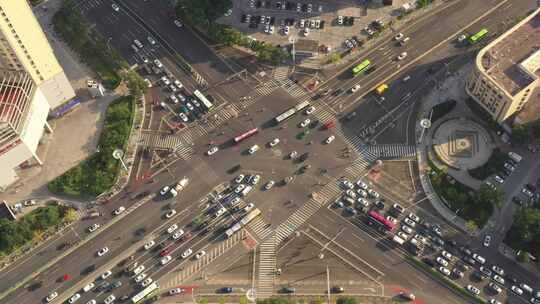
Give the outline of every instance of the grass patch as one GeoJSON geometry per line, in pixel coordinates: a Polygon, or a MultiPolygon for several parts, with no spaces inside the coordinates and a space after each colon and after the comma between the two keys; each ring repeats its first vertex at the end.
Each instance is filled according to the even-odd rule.
{"type": "Polygon", "coordinates": [[[133,118],[134,100],[133,96],[126,96],[115,100],[108,106],[105,116],[105,124],[98,143],[99,152],[93,154],[77,166],[72,168],[48,184],[49,190],[54,193],[80,197],[94,197],[106,191],[112,187],[116,180],[117,173],[119,168],[119,161],[112,157],[112,153],[115,149],[124,148],[129,137],[133,118]]]}
{"type": "Polygon", "coordinates": [[[74,209],[65,206],[54,204],[35,209],[17,221],[11,221],[4,218],[0,219],[0,256],[5,256],[17,251],[23,246],[33,241],[38,241],[44,237],[46,233],[58,228],[61,224],[75,220],[76,216],[74,209]]]}
{"type": "Polygon", "coordinates": [[[67,0],[63,2],[62,6],[56,13],[53,18],[54,29],[71,48],[80,56],[81,60],[96,72],[102,80],[104,86],[108,89],[114,89],[121,83],[121,77],[118,71],[128,66],[127,62],[100,36],[94,31],[90,30],[91,26],[83,20],[83,18],[71,0],[67,0]]]}
{"type": "Polygon", "coordinates": [[[436,270],[426,265],[418,259],[408,255],[407,254],[406,259],[416,267],[421,269],[427,273],[441,282],[464,298],[472,303],[479,304],[486,304],[488,303],[479,297],[472,294],[464,288],[460,286],[436,270]]]}
{"type": "Polygon", "coordinates": [[[492,175],[496,173],[503,168],[504,163],[508,158],[507,154],[502,152],[499,148],[493,149],[493,153],[485,164],[477,168],[468,170],[468,173],[473,177],[479,180],[483,180],[492,175]]]}

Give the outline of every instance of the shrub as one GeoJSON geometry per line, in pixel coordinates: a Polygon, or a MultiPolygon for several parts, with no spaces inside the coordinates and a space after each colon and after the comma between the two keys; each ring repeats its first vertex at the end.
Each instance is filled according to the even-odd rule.
{"type": "Polygon", "coordinates": [[[499,148],[494,149],[492,154],[488,160],[485,164],[477,168],[468,170],[468,173],[473,177],[479,180],[483,180],[496,173],[502,168],[505,162],[508,158],[506,154],[502,152],[499,148]]]}

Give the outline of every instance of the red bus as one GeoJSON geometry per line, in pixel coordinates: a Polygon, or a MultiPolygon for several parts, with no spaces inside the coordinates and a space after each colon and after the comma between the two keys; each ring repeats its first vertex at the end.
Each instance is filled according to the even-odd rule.
{"type": "Polygon", "coordinates": [[[372,210],[368,212],[368,217],[371,223],[378,225],[378,226],[386,231],[391,231],[395,228],[395,224],[392,222],[386,219],[384,216],[377,212],[372,210]]]}
{"type": "Polygon", "coordinates": [[[255,128],[248,131],[237,136],[233,139],[234,143],[238,143],[258,133],[259,132],[258,128],[255,128]]]}

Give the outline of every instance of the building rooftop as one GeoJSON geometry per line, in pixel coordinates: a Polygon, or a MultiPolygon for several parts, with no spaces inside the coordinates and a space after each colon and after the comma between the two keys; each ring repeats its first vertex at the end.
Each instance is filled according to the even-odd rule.
{"type": "Polygon", "coordinates": [[[482,65],[488,75],[500,84],[510,95],[514,96],[536,79],[540,77],[540,11],[537,11],[531,19],[507,32],[501,39],[487,49],[481,59],[482,65]]]}
{"type": "Polygon", "coordinates": [[[532,93],[530,98],[528,102],[524,106],[522,110],[517,114],[515,121],[516,123],[523,124],[531,123],[540,119],[540,87],[537,87],[532,93]]]}

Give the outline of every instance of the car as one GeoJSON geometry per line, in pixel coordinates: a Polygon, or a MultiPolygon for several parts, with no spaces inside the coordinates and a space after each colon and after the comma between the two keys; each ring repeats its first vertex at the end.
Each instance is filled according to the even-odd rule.
{"type": "Polygon", "coordinates": [[[392,208],[398,213],[401,214],[404,210],[404,208],[400,205],[398,203],[394,203],[396,204],[393,204],[392,208]]]}
{"type": "Polygon", "coordinates": [[[337,21],[339,25],[343,25],[344,21],[343,23],[344,19],[343,16],[338,16],[338,17],[337,21]]]}
{"type": "Polygon", "coordinates": [[[491,242],[491,236],[489,235],[485,235],[483,242],[483,246],[485,247],[489,247],[491,242]]]}
{"type": "Polygon", "coordinates": [[[408,54],[406,53],[408,52],[403,52],[399,55],[398,55],[397,59],[400,60],[402,60],[406,58],[408,54]]]}
{"type": "Polygon", "coordinates": [[[51,293],[45,298],[47,299],[45,299],[47,303],[51,302],[53,300],[57,297],[58,297],[58,293],[55,291],[51,293]]]}
{"type": "Polygon", "coordinates": [[[350,206],[349,206],[345,208],[345,211],[353,215],[355,215],[359,212],[356,209],[350,206]]]}
{"type": "Polygon", "coordinates": [[[461,271],[455,268],[452,270],[452,274],[456,277],[458,278],[462,278],[464,277],[464,273],[461,271]]]}
{"type": "Polygon", "coordinates": [[[102,280],[104,280],[108,278],[108,277],[112,275],[112,271],[110,270],[108,270],[105,272],[100,276],[102,280]]]}
{"type": "Polygon", "coordinates": [[[199,251],[195,256],[195,260],[196,258],[197,260],[201,258],[206,255],[206,252],[203,250],[199,251]]]}
{"type": "Polygon", "coordinates": [[[432,231],[440,237],[442,236],[442,229],[437,225],[433,225],[432,230],[432,231]]]}
{"type": "Polygon", "coordinates": [[[160,195],[164,196],[165,195],[169,192],[171,188],[168,186],[164,186],[160,191],[160,195]]]}
{"type": "Polygon", "coordinates": [[[243,208],[244,212],[248,212],[252,209],[254,208],[254,204],[252,203],[250,203],[243,208]]]}
{"type": "Polygon", "coordinates": [[[121,287],[123,285],[121,281],[117,281],[115,282],[111,285],[111,289],[115,289],[121,287]]]}
{"type": "Polygon", "coordinates": [[[168,255],[165,256],[160,259],[161,266],[162,265],[166,265],[168,263],[172,260],[172,256],[168,255]]]}
{"type": "Polygon", "coordinates": [[[422,244],[427,244],[428,242],[427,238],[421,235],[417,234],[414,237],[414,239],[419,240],[417,241],[424,243],[422,244]]]}
{"type": "Polygon", "coordinates": [[[351,189],[345,191],[346,195],[354,199],[356,198],[356,193],[351,189]]]}
{"type": "Polygon", "coordinates": [[[149,36],[147,38],[148,42],[152,45],[155,45],[156,43],[156,42],[153,37],[149,36]]]}
{"type": "Polygon", "coordinates": [[[75,293],[70,299],[69,297],[68,303],[72,304],[79,300],[81,297],[82,296],[78,293],[75,293]]]}
{"type": "Polygon", "coordinates": [[[447,276],[450,276],[451,274],[450,270],[448,268],[444,267],[442,267],[442,266],[437,269],[442,273],[447,276]]]}
{"type": "Polygon", "coordinates": [[[290,30],[289,26],[285,26],[283,29],[283,34],[285,35],[289,35],[290,31],[290,30]]]}
{"type": "Polygon", "coordinates": [[[303,128],[308,126],[310,122],[311,122],[309,118],[304,120],[298,125],[303,128]]]}
{"type": "Polygon", "coordinates": [[[441,257],[437,257],[436,260],[439,264],[446,267],[447,265],[448,267],[448,261],[441,257]]]}
{"type": "Polygon", "coordinates": [[[116,299],[116,297],[112,294],[110,295],[106,298],[105,298],[104,302],[105,304],[109,304],[113,303],[116,299]]]}
{"type": "Polygon", "coordinates": [[[307,109],[306,107],[305,114],[308,115],[312,114],[315,110],[316,108],[313,106],[309,106],[307,109]]]}
{"type": "Polygon", "coordinates": [[[380,194],[376,191],[372,189],[369,189],[368,192],[369,195],[375,198],[379,198],[380,196],[380,194]]]}
{"type": "Polygon", "coordinates": [[[95,231],[101,227],[101,225],[97,223],[94,224],[89,227],[88,226],[88,230],[90,233],[95,231]]]}
{"type": "Polygon", "coordinates": [[[254,145],[252,146],[248,149],[248,153],[252,155],[259,150],[259,146],[258,145],[254,145]]]}
{"type": "Polygon", "coordinates": [[[504,277],[503,279],[501,276],[500,276],[496,274],[496,275],[493,276],[493,280],[502,285],[506,284],[505,283],[504,277]]]}
{"type": "Polygon", "coordinates": [[[414,231],[409,227],[405,225],[402,225],[401,227],[401,231],[402,230],[407,233],[410,234],[412,234],[414,231]]]}
{"type": "Polygon", "coordinates": [[[368,195],[368,194],[365,190],[361,189],[357,189],[356,192],[360,197],[362,197],[366,198],[368,195]]]}
{"type": "Polygon", "coordinates": [[[396,41],[399,41],[404,38],[404,35],[401,33],[399,33],[395,35],[394,38],[396,41]]]}
{"type": "Polygon", "coordinates": [[[512,171],[516,170],[514,169],[516,168],[507,162],[505,163],[504,164],[504,168],[507,169],[512,172],[512,171]]]}
{"type": "Polygon", "coordinates": [[[188,103],[187,101],[186,106],[190,111],[193,111],[194,110],[194,106],[189,102],[188,103]]]}
{"type": "Polygon", "coordinates": [[[420,218],[415,214],[414,213],[410,213],[408,216],[408,218],[412,220],[417,223],[421,222],[420,221],[420,218]]]}
{"type": "Polygon", "coordinates": [[[168,294],[171,295],[181,294],[185,292],[185,289],[179,288],[174,288],[169,290],[168,294]]]}
{"type": "Polygon", "coordinates": [[[492,268],[492,270],[496,273],[501,276],[504,276],[505,272],[502,268],[495,265],[493,265],[492,268]]]}
{"type": "Polygon", "coordinates": [[[326,144],[329,144],[333,142],[335,138],[335,137],[334,135],[330,135],[325,141],[326,144]]]}
{"type": "Polygon", "coordinates": [[[109,252],[109,248],[108,247],[104,247],[98,251],[97,254],[100,257],[104,255],[109,252]]]}
{"type": "Polygon", "coordinates": [[[494,177],[495,181],[501,184],[505,183],[504,182],[504,179],[498,175],[495,175],[494,177]]]}
{"type": "Polygon", "coordinates": [[[358,198],[357,201],[358,204],[363,207],[368,208],[370,204],[368,203],[370,202],[363,198],[358,198]]]}
{"type": "Polygon", "coordinates": [[[153,279],[149,278],[147,278],[139,284],[143,287],[145,287],[149,285],[153,282],[153,279]]]}
{"type": "Polygon", "coordinates": [[[502,288],[501,287],[497,285],[492,282],[491,281],[488,285],[488,288],[495,292],[497,294],[501,293],[502,292],[502,288]]]}
{"type": "Polygon", "coordinates": [[[403,232],[399,231],[398,233],[397,231],[397,236],[398,236],[404,240],[407,240],[409,237],[409,235],[403,232]]]}
{"type": "Polygon", "coordinates": [[[121,206],[114,211],[114,215],[118,215],[124,212],[125,211],[125,207],[121,206]]]}
{"type": "Polygon", "coordinates": [[[139,283],[146,278],[147,274],[146,273],[142,273],[138,275],[134,278],[134,281],[137,283],[139,283]]]}
{"type": "Polygon", "coordinates": [[[176,20],[173,21],[176,26],[180,28],[181,27],[184,25],[180,22],[182,21],[180,21],[176,19],[176,20]]]}
{"type": "Polygon", "coordinates": [[[269,190],[275,185],[275,181],[271,180],[269,181],[265,184],[264,190],[265,188],[265,190],[269,190]]]}
{"type": "Polygon", "coordinates": [[[520,287],[513,285],[511,287],[512,292],[516,293],[518,295],[523,295],[523,291],[520,287]]]}
{"type": "Polygon", "coordinates": [[[193,252],[191,248],[188,249],[181,254],[182,259],[183,258],[186,258],[192,254],[193,252]]]}
{"type": "Polygon", "coordinates": [[[175,240],[180,238],[184,233],[185,232],[181,229],[178,229],[180,230],[175,231],[172,236],[173,239],[175,240]]]}
{"type": "Polygon", "coordinates": [[[158,68],[162,68],[163,66],[163,64],[159,61],[161,60],[155,59],[153,62],[156,67],[158,68]]]}
{"type": "Polygon", "coordinates": [[[243,184],[239,184],[239,186],[238,184],[234,191],[236,194],[240,194],[245,188],[247,186],[243,184]]]}
{"type": "Polygon", "coordinates": [[[453,258],[453,255],[447,251],[442,251],[441,254],[445,259],[450,260],[453,258]]]}
{"type": "Polygon", "coordinates": [[[279,144],[280,143],[280,139],[278,138],[274,138],[270,143],[269,141],[269,146],[272,147],[273,147],[279,144]]]}
{"type": "Polygon", "coordinates": [[[97,301],[94,299],[92,299],[87,302],[85,303],[88,304],[97,304],[97,301]]]}
{"type": "Polygon", "coordinates": [[[485,264],[486,261],[484,257],[480,256],[481,255],[474,253],[476,254],[473,254],[472,258],[481,264],[485,264]]]}
{"type": "Polygon", "coordinates": [[[348,189],[353,189],[354,187],[353,183],[349,182],[351,181],[346,180],[342,180],[341,184],[343,188],[348,189]]]}
{"type": "Polygon", "coordinates": [[[344,41],[344,43],[347,47],[348,48],[350,49],[354,47],[354,46],[351,41],[347,39],[347,40],[344,41]]]}
{"type": "Polygon", "coordinates": [[[364,190],[368,189],[368,185],[362,181],[360,180],[356,182],[356,185],[360,188],[364,190]]]}
{"type": "Polygon", "coordinates": [[[490,304],[502,304],[501,302],[495,299],[491,299],[487,302],[490,304]]]}
{"type": "Polygon", "coordinates": [[[155,241],[153,240],[148,241],[150,242],[145,243],[144,248],[146,250],[147,250],[154,246],[155,245],[155,241]]]}
{"type": "Polygon", "coordinates": [[[95,287],[95,283],[91,282],[89,283],[82,288],[82,290],[83,292],[87,292],[91,290],[95,287]]]}
{"type": "Polygon", "coordinates": [[[481,273],[482,273],[487,277],[491,277],[492,273],[492,271],[488,268],[483,266],[482,265],[479,269],[481,273]]]}
{"type": "Polygon", "coordinates": [[[169,219],[175,215],[177,213],[176,210],[172,209],[168,211],[165,215],[166,218],[169,219]]]}
{"type": "Polygon", "coordinates": [[[411,227],[412,228],[414,228],[416,225],[416,223],[409,218],[408,217],[403,219],[404,223],[411,227]]]}
{"type": "Polygon", "coordinates": [[[462,42],[466,40],[467,36],[463,34],[462,34],[458,36],[457,39],[458,42],[462,42]]]}
{"type": "Polygon", "coordinates": [[[211,148],[207,151],[206,155],[207,154],[209,156],[213,155],[214,154],[219,151],[219,148],[216,146],[215,146],[211,148]]]}
{"type": "Polygon", "coordinates": [[[172,234],[177,228],[178,230],[178,225],[176,224],[175,224],[171,225],[171,226],[167,228],[167,233],[172,234]]]}
{"type": "Polygon", "coordinates": [[[358,91],[361,87],[361,85],[359,84],[357,84],[353,86],[350,90],[351,93],[354,93],[358,91]]]}
{"type": "Polygon", "coordinates": [[[540,304],[540,299],[536,298],[535,299],[534,297],[530,299],[529,302],[535,304],[540,304]]]}
{"type": "Polygon", "coordinates": [[[480,290],[476,287],[472,285],[467,285],[466,289],[470,292],[475,295],[479,295],[480,294],[480,290]]]}
{"type": "Polygon", "coordinates": [[[34,200],[28,200],[24,201],[23,205],[26,207],[32,206],[36,205],[36,201],[34,200]]]}
{"type": "Polygon", "coordinates": [[[134,275],[137,275],[141,273],[145,270],[145,266],[144,265],[140,265],[138,266],[136,265],[138,265],[139,264],[135,263],[132,265],[135,266],[137,266],[137,267],[133,267],[135,268],[132,270],[134,275]]]}
{"type": "Polygon", "coordinates": [[[189,120],[188,116],[187,115],[183,113],[179,113],[179,116],[183,122],[188,122],[189,120]]]}
{"type": "Polygon", "coordinates": [[[406,75],[402,80],[402,82],[406,83],[407,82],[411,79],[411,76],[410,75],[406,75]]]}
{"type": "Polygon", "coordinates": [[[119,7],[116,3],[112,3],[111,6],[113,10],[117,12],[119,11],[119,7]]]}

